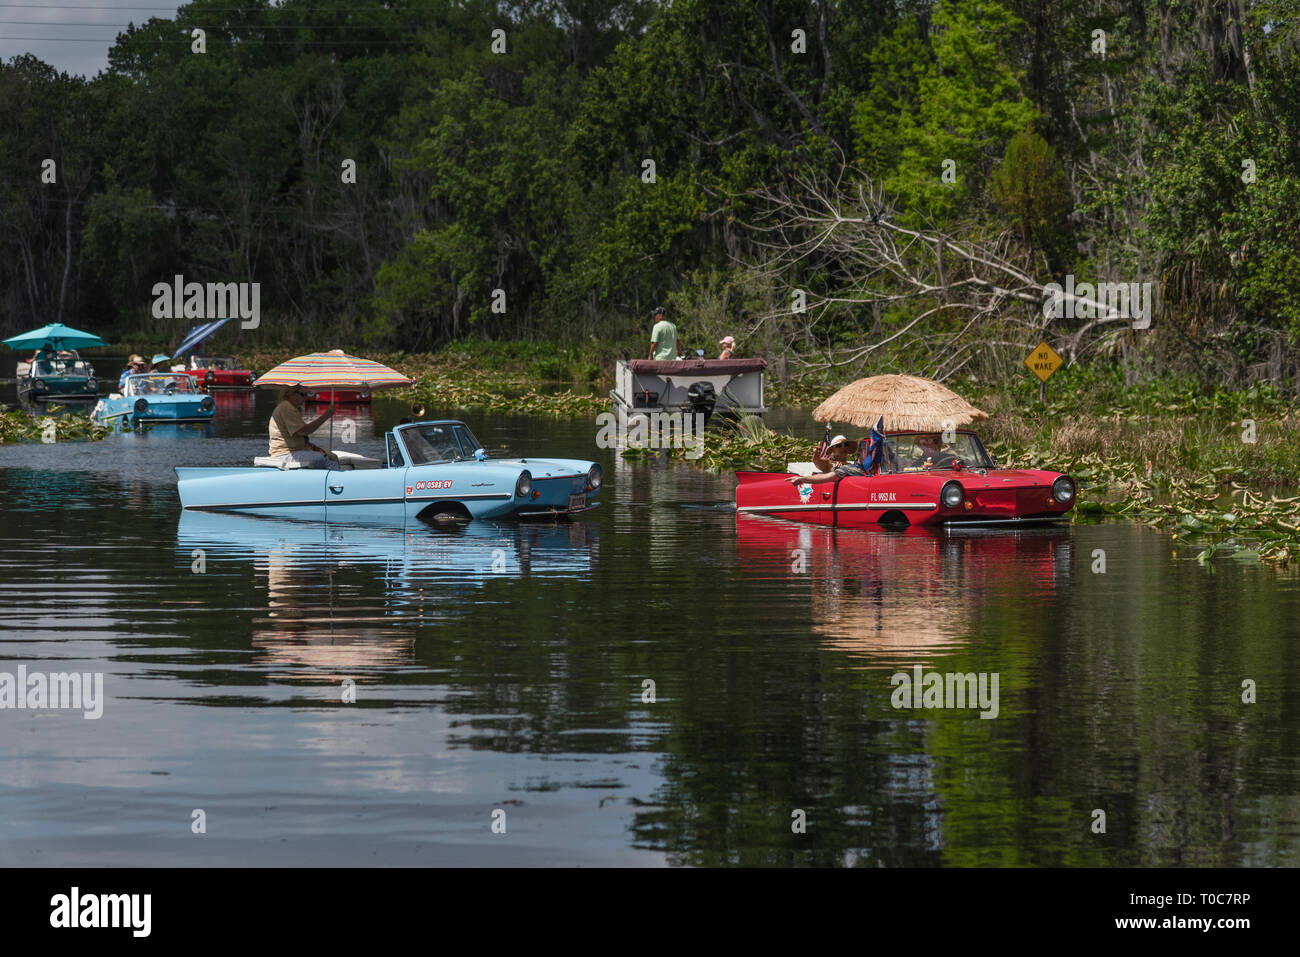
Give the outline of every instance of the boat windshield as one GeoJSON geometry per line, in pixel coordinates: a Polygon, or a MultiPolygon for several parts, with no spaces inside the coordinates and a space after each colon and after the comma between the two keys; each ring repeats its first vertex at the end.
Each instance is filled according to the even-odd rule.
{"type": "Polygon", "coordinates": [[[882,473],[895,473],[950,468],[956,460],[971,468],[993,468],[993,463],[977,437],[972,433],[957,433],[951,436],[952,442],[945,442],[943,432],[928,432],[890,434],[887,439],[881,469],[882,473]]]}
{"type": "Polygon", "coordinates": [[[192,378],[186,375],[166,374],[132,375],[128,380],[126,388],[126,395],[176,394],[181,393],[192,393],[196,392],[192,378]]]}
{"type": "Polygon", "coordinates": [[[400,433],[404,442],[412,466],[459,461],[473,458],[475,450],[480,447],[472,434],[465,425],[457,423],[441,423],[415,426],[402,429],[400,433]]]}
{"type": "Polygon", "coordinates": [[[52,361],[48,360],[39,360],[32,364],[31,375],[35,376],[56,377],[60,376],[75,377],[93,375],[93,371],[87,362],[77,359],[57,359],[52,361]]]}

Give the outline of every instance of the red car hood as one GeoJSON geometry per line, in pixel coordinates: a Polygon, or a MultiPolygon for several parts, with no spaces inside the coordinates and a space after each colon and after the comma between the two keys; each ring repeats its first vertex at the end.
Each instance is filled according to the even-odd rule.
{"type": "Polygon", "coordinates": [[[1061,473],[1052,471],[1027,469],[1003,469],[989,470],[986,475],[969,469],[961,470],[940,469],[927,473],[941,480],[956,479],[971,487],[981,487],[987,483],[989,487],[1000,487],[1015,488],[1047,485],[1050,486],[1061,473]]]}

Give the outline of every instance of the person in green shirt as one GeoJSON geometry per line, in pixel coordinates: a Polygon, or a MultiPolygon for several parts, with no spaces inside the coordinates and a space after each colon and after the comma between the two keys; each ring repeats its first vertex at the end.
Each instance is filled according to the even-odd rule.
{"type": "Polygon", "coordinates": [[[676,360],[678,356],[677,339],[677,331],[675,325],[666,319],[665,310],[661,307],[656,307],[651,314],[654,321],[649,358],[655,360],[676,360]]]}

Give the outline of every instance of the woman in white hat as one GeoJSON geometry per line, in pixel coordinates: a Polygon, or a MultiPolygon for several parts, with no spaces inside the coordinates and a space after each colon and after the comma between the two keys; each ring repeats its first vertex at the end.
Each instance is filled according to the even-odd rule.
{"type": "Polygon", "coordinates": [[[735,352],[735,338],[729,335],[724,337],[719,343],[723,347],[718,359],[729,359],[733,357],[735,352]]]}

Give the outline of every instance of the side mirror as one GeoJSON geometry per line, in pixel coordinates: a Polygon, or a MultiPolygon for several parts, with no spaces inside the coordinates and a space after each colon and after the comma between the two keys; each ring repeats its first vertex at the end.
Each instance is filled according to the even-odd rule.
{"type": "Polygon", "coordinates": [[[477,448],[474,453],[474,458],[479,461],[485,461],[488,457],[484,448],[477,448]]]}

